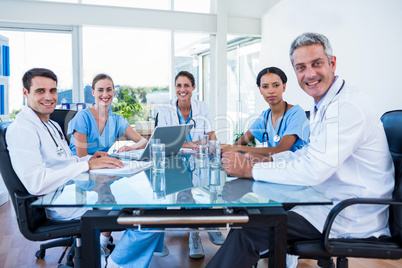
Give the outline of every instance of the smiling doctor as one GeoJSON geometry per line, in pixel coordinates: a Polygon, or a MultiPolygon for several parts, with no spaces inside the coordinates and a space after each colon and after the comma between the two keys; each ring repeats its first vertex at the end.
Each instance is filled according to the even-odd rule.
{"type": "MultiPolygon", "coordinates": [[[[325,221],[331,209],[341,201],[350,198],[390,198],[394,185],[394,169],[384,130],[380,119],[373,110],[372,105],[365,94],[340,77],[335,75],[336,65],[336,58],[332,53],[331,45],[325,35],[314,33],[304,33],[296,38],[291,46],[289,55],[300,87],[314,100],[310,120],[310,144],[295,152],[285,151],[272,156],[271,162],[253,163],[245,159],[244,155],[232,152],[224,153],[222,160],[226,173],[238,177],[247,177],[256,180],[292,185],[310,186],[332,201],[334,205],[318,206],[297,206],[287,212],[287,241],[314,239],[320,239],[325,221]]],[[[240,230],[231,230],[225,242],[208,265],[208,268],[250,267],[260,259],[260,252],[267,250],[269,232],[263,228],[244,228],[240,230]]],[[[385,236],[390,236],[388,225],[388,210],[387,206],[355,205],[343,210],[332,225],[331,238],[363,238],[385,236]]],[[[287,258],[287,267],[297,267],[297,258],[287,258]]]]}
{"type": "MultiPolygon", "coordinates": [[[[186,71],[181,71],[175,76],[176,96],[160,108],[158,116],[158,125],[163,126],[168,125],[193,124],[193,127],[190,133],[182,147],[189,148],[197,148],[201,137],[206,134],[209,136],[209,140],[216,140],[216,136],[212,124],[212,119],[210,114],[208,105],[204,102],[192,98],[193,90],[194,92],[196,86],[194,76],[190,73],[186,71]]],[[[198,232],[190,232],[189,239],[189,256],[192,258],[200,258],[204,257],[204,252],[200,237],[198,232]]],[[[225,237],[221,232],[208,232],[209,238],[211,242],[217,245],[221,245],[224,241],[225,237]]]]}
{"type": "Polygon", "coordinates": [[[170,125],[189,124],[194,124],[194,126],[182,147],[189,148],[197,148],[200,139],[203,135],[208,134],[210,140],[216,140],[216,136],[213,127],[212,119],[210,114],[208,105],[204,102],[192,98],[193,90],[194,92],[196,86],[194,76],[190,73],[186,71],[180,71],[175,78],[176,94],[176,98],[171,99],[171,100],[160,107],[158,115],[158,126],[170,125]]]}

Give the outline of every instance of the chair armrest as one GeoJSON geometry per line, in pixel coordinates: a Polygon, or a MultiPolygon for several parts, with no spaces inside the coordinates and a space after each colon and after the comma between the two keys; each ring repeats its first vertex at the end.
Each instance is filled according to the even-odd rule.
{"type": "Polygon", "coordinates": [[[17,201],[18,200],[24,200],[32,198],[39,197],[39,196],[28,194],[21,193],[17,192],[15,192],[14,195],[17,201]]]}
{"type": "Polygon", "coordinates": [[[323,229],[323,241],[324,245],[323,245],[327,252],[330,252],[329,237],[332,226],[335,219],[338,214],[344,209],[350,206],[358,204],[364,204],[383,205],[387,205],[402,206],[402,201],[398,201],[391,199],[369,198],[353,198],[344,200],[339,203],[334,207],[332,209],[328,215],[323,229]]]}

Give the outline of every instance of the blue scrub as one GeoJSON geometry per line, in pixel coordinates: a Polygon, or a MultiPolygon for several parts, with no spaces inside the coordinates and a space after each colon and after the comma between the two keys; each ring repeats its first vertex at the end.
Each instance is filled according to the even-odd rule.
{"type": "MultiPolygon", "coordinates": [[[[110,108],[105,127],[101,135],[94,117],[89,108],[78,112],[74,118],[69,122],[67,134],[71,135],[70,146],[73,153],[76,154],[75,145],[73,134],[76,131],[87,135],[87,141],[88,145],[87,150],[88,154],[93,154],[97,151],[102,151],[107,152],[117,139],[123,135],[129,124],[122,116],[112,113],[110,108]]],[[[164,233],[140,232],[137,229],[133,230],[126,230],[111,255],[114,262],[124,267],[131,267],[135,268],[148,267],[154,252],[154,251],[161,252],[163,249],[164,233]]]]}
{"type": "Polygon", "coordinates": [[[308,144],[310,131],[309,124],[305,112],[299,105],[295,105],[287,111],[283,120],[280,130],[279,127],[282,117],[278,121],[276,127],[278,129],[274,129],[272,122],[272,113],[270,113],[270,109],[263,111],[261,115],[256,119],[249,129],[252,135],[261,143],[266,142],[266,135],[263,140],[263,135],[265,131],[268,133],[268,147],[274,147],[278,145],[280,141],[276,142],[274,140],[274,136],[278,135],[282,138],[283,136],[290,135],[297,135],[298,138],[289,151],[293,152],[299,149],[308,144]],[[269,116],[267,122],[267,127],[265,123],[268,112],[269,116]],[[279,133],[276,132],[279,130],[279,133]]]}
{"type": "Polygon", "coordinates": [[[75,143],[74,139],[73,134],[76,131],[81,133],[87,135],[87,150],[88,154],[93,154],[97,151],[101,151],[108,152],[111,146],[115,143],[116,139],[123,136],[125,131],[130,124],[121,116],[111,112],[111,108],[109,111],[108,118],[103,131],[101,135],[100,133],[94,117],[92,113],[89,108],[87,108],[78,112],[74,118],[69,122],[68,128],[67,135],[71,135],[70,146],[73,153],[76,154],[75,143]]]}
{"type": "MultiPolygon", "coordinates": [[[[178,114],[180,122],[180,124],[189,124],[190,122],[190,118],[192,118],[192,110],[190,110],[190,112],[189,117],[185,120],[182,115],[180,109],[177,109],[178,114]]],[[[192,139],[191,134],[189,134],[185,141],[188,142],[192,142],[192,139]]]]}

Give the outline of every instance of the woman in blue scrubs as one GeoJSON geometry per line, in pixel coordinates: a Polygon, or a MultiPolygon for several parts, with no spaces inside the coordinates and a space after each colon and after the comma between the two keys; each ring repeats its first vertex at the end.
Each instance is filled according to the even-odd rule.
{"type": "Polygon", "coordinates": [[[118,152],[128,151],[145,148],[147,140],[137,133],[123,117],[111,112],[111,105],[115,92],[114,84],[112,78],[105,74],[99,74],[93,79],[92,86],[92,93],[95,99],[95,103],[92,107],[79,111],[74,118],[70,121],[67,134],[71,135],[70,148],[77,156],[81,157],[99,151],[108,152],[111,146],[115,143],[116,139],[125,136],[128,140],[132,140],[136,144],[129,146],[123,146],[119,148],[118,152]]]}
{"type": "MultiPolygon", "coordinates": [[[[137,133],[122,116],[112,113],[111,109],[111,105],[115,92],[114,84],[112,78],[105,74],[99,74],[93,79],[92,86],[92,93],[95,98],[95,105],[89,108],[79,111],[74,118],[70,121],[67,134],[71,135],[70,148],[77,156],[81,157],[99,151],[108,152],[111,146],[115,143],[116,139],[124,136],[129,140],[135,141],[135,144],[130,146],[126,145],[119,148],[118,152],[129,151],[137,149],[141,149],[146,146],[147,140],[137,133]]],[[[116,247],[108,259],[108,267],[118,266],[127,267],[148,267],[154,252],[162,252],[163,247],[164,233],[140,232],[136,230],[127,230],[123,235],[116,247]]],[[[100,238],[102,249],[105,250],[105,243],[109,241],[110,232],[103,232],[100,238]]]]}
{"type": "Polygon", "coordinates": [[[304,110],[298,105],[292,105],[283,100],[283,94],[286,89],[287,76],[282,70],[276,67],[269,67],[262,70],[258,75],[256,81],[260,93],[269,106],[269,109],[265,110],[261,114],[241,138],[232,145],[222,146],[222,151],[237,151],[247,153],[255,153],[265,156],[269,156],[286,150],[295,151],[303,147],[308,143],[309,135],[309,124],[304,110]],[[253,147],[245,146],[254,138],[264,145],[262,147],[253,147]]]}

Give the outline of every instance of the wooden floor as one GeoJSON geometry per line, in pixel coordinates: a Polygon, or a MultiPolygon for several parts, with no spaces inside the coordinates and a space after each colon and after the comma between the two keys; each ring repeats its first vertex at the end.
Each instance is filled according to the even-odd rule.
{"type": "MultiPolygon", "coordinates": [[[[35,251],[39,248],[40,242],[32,242],[27,240],[20,234],[13,209],[9,202],[0,207],[0,220],[1,228],[0,232],[1,236],[0,243],[0,268],[30,268],[35,267],[52,268],[57,267],[57,263],[63,248],[56,248],[47,250],[45,259],[41,260],[35,258],[35,251]]],[[[185,267],[198,268],[205,267],[219,247],[214,245],[210,242],[206,233],[200,233],[206,257],[195,260],[188,257],[188,232],[175,232],[173,233],[167,233],[165,237],[165,242],[171,253],[166,257],[162,258],[154,257],[151,262],[150,268],[177,268],[185,267]]],[[[349,267],[354,268],[366,267],[373,268],[398,268],[402,267],[402,260],[396,261],[381,260],[355,259],[351,258],[349,261],[349,267]]],[[[309,268],[318,267],[315,260],[299,260],[298,268],[309,268]]],[[[260,260],[258,267],[267,267],[267,260],[260,260]]],[[[122,233],[114,231],[113,236],[117,242],[122,233]]]]}

